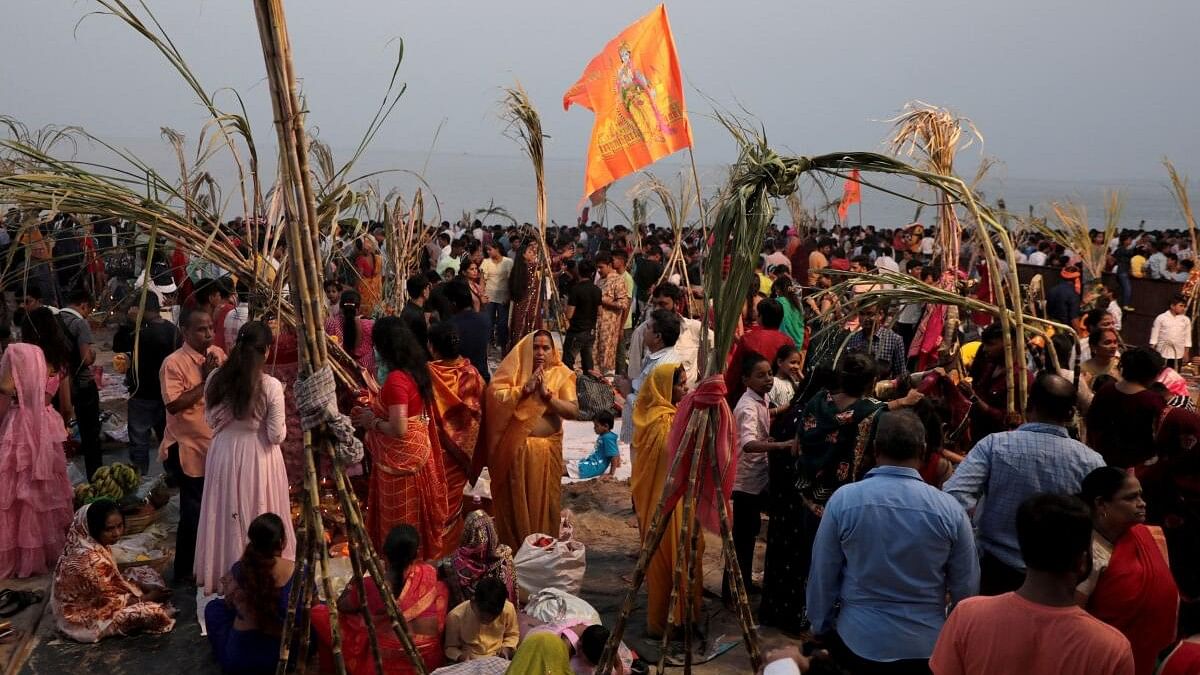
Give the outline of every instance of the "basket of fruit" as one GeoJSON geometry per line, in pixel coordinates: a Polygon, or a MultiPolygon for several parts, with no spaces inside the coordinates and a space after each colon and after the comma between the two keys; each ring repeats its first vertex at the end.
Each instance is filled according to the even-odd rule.
{"type": "Polygon", "coordinates": [[[141,482],[141,478],[137,470],[127,464],[118,463],[101,467],[93,474],[91,482],[78,485],[74,490],[76,508],[103,498],[117,502],[126,519],[125,528],[126,534],[134,534],[144,530],[161,516],[160,504],[152,491],[150,501],[137,495],[141,482]]]}

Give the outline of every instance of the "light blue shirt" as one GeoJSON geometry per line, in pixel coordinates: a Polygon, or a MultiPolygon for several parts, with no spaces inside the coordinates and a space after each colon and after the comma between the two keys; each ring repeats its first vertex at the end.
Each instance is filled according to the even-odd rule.
{"type": "Polygon", "coordinates": [[[813,544],[812,565],[807,586],[807,612],[816,636],[834,629],[848,648],[862,658],[877,662],[929,658],[947,616],[946,594],[953,604],[978,592],[979,564],[970,523],[964,509],[952,498],[925,483],[915,469],[895,466],[880,466],[869,471],[863,480],[838,488],[828,502],[813,544]]]}
{"type": "Polygon", "coordinates": [[[1071,438],[1064,427],[1043,423],[1026,423],[1012,431],[989,434],[977,443],[943,487],[944,491],[957,499],[968,512],[973,510],[980,549],[1012,568],[1023,571],[1025,567],[1018,544],[1016,530],[1016,512],[1022,502],[1037,493],[1056,493],[1075,494],[1079,492],[1082,479],[1093,470],[1105,465],[1103,458],[1089,447],[1071,438]]]}

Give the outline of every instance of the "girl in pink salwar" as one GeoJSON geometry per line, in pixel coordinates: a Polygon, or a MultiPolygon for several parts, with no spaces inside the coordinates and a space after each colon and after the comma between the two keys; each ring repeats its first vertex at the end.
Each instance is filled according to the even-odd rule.
{"type": "MultiPolygon", "coordinates": [[[[0,458],[0,579],[40,575],[52,569],[65,544],[67,529],[73,517],[73,492],[67,475],[63,443],[67,437],[63,417],[48,402],[59,388],[66,347],[58,323],[49,309],[41,308],[29,313],[21,326],[24,343],[11,344],[0,359],[0,458]],[[46,355],[39,345],[45,342],[52,358],[60,364],[50,376],[46,355]]],[[[63,405],[68,411],[70,405],[68,393],[63,405]]]]}
{"type": "Polygon", "coordinates": [[[206,459],[206,476],[197,541],[194,570],[197,584],[212,594],[219,589],[220,579],[243,554],[248,540],[248,529],[252,521],[263,513],[274,513],[284,521],[286,544],[281,558],[295,560],[295,538],[291,523],[287,475],[280,446],[286,435],[284,389],[280,381],[263,372],[267,351],[273,341],[271,329],[263,322],[249,322],[241,328],[226,362],[210,376],[206,389],[206,418],[214,434],[206,459]]]}

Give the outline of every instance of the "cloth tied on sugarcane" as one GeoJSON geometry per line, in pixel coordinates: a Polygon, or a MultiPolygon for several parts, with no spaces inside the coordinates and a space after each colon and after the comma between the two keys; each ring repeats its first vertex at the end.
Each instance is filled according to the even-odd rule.
{"type": "Polygon", "coordinates": [[[297,380],[294,387],[298,412],[301,418],[301,428],[306,431],[315,431],[319,426],[325,425],[325,432],[333,439],[335,455],[344,463],[356,463],[364,458],[364,449],[361,441],[355,436],[353,426],[349,418],[338,411],[336,385],[331,367],[327,365],[297,380]]]}
{"type": "Polygon", "coordinates": [[[674,449],[672,453],[683,455],[674,474],[668,476],[667,496],[662,507],[664,513],[669,513],[686,491],[693,458],[699,456],[704,462],[703,446],[711,437],[716,460],[721,470],[722,483],[718,486],[712,474],[712,464],[701,467],[698,477],[698,516],[701,526],[710,532],[720,532],[718,500],[724,500],[726,513],[733,513],[730,502],[739,454],[736,441],[736,431],[732,412],[726,401],[727,390],[722,374],[717,374],[702,381],[679,402],[665,446],[674,449]],[[683,445],[690,416],[707,409],[711,411],[710,424],[707,434],[702,432],[691,437],[689,444],[683,445]]]}

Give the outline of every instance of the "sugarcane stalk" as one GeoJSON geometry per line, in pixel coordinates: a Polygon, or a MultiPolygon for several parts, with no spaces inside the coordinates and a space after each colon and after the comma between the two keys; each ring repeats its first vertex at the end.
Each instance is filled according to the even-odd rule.
{"type": "MultiPolygon", "coordinates": [[[[308,563],[307,568],[309,577],[305,579],[306,587],[303,603],[304,610],[300,632],[300,644],[299,659],[296,670],[297,675],[304,675],[309,665],[311,655],[309,646],[312,636],[312,621],[311,602],[309,598],[315,596],[316,586],[315,574],[317,570],[318,542],[314,537],[308,536],[308,563]]],[[[318,518],[320,513],[314,510],[309,513],[310,518],[315,514],[318,518]]],[[[289,638],[297,634],[292,633],[289,638]]]]}
{"type": "Polygon", "coordinates": [[[276,670],[276,675],[284,675],[290,655],[291,637],[293,635],[298,611],[307,597],[310,586],[309,576],[311,569],[311,548],[309,544],[309,526],[307,518],[308,509],[305,509],[304,515],[301,519],[301,526],[296,534],[297,538],[296,547],[297,554],[296,569],[293,584],[290,590],[287,610],[281,636],[278,664],[276,670]]]}
{"type": "MultiPolygon", "coordinates": [[[[687,583],[684,601],[690,605],[692,600],[690,556],[686,547],[691,543],[690,539],[691,525],[695,512],[700,461],[692,461],[689,473],[688,485],[683,506],[683,516],[684,528],[678,534],[675,553],[675,561],[668,607],[668,622],[663,634],[658,667],[660,673],[664,671],[668,645],[673,626],[682,625],[684,637],[685,663],[684,672],[690,674],[692,657],[690,653],[692,625],[687,621],[691,611],[685,610],[680,617],[676,604],[679,598],[681,583],[687,583]]],[[[704,435],[707,429],[702,429],[700,433],[704,435]]]]}
{"type": "Polygon", "coordinates": [[[336,672],[340,675],[345,675],[346,667],[342,649],[342,640],[336,599],[333,588],[329,565],[329,552],[325,537],[324,525],[317,507],[320,501],[318,484],[312,444],[311,432],[305,432],[305,450],[306,472],[305,481],[308,494],[308,509],[313,531],[312,535],[316,544],[318,553],[317,560],[319,566],[321,582],[329,614],[332,637],[331,646],[336,672]]]}
{"type": "Polygon", "coordinates": [[[726,571],[730,578],[730,585],[735,595],[735,605],[743,635],[750,656],[753,669],[757,671],[762,665],[762,655],[748,598],[736,556],[726,501],[723,492],[723,477],[719,459],[716,454],[714,435],[710,434],[705,438],[704,459],[710,463],[717,492],[717,505],[726,571]]]}
{"type": "MultiPolygon", "coordinates": [[[[671,476],[675,475],[685,453],[682,449],[690,446],[700,429],[706,426],[710,413],[709,409],[692,413],[689,419],[681,443],[675,451],[660,498],[656,504],[650,527],[644,534],[637,564],[615,624],[595,670],[601,675],[606,675],[612,671],[618,649],[622,639],[628,619],[636,603],[637,593],[645,579],[645,574],[650,560],[660,544],[665,533],[665,524],[670,514],[663,506],[671,493],[671,476]]],[[[694,452],[691,461],[695,464],[700,458],[698,452],[694,452]]]]}

